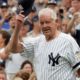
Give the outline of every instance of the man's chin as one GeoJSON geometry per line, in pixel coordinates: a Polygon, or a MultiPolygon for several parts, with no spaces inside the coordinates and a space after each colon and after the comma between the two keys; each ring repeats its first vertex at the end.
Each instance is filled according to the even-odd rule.
{"type": "Polygon", "coordinates": [[[49,36],[51,34],[49,33],[45,32],[47,33],[42,33],[46,36],[49,36]]]}

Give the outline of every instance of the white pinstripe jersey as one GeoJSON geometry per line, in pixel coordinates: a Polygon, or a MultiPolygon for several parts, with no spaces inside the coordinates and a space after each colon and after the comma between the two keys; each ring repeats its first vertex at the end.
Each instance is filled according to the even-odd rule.
{"type": "Polygon", "coordinates": [[[71,36],[64,33],[61,33],[58,37],[48,42],[46,41],[45,37],[43,37],[39,40],[39,44],[38,42],[37,47],[33,47],[35,48],[34,57],[34,61],[35,71],[37,76],[37,80],[76,80],[74,73],[73,65],[74,66],[75,66],[76,70],[77,69],[79,68],[76,68],[77,66],[74,65],[76,65],[79,61],[76,59],[75,54],[75,53],[79,52],[79,47],[75,41],[71,36]]]}

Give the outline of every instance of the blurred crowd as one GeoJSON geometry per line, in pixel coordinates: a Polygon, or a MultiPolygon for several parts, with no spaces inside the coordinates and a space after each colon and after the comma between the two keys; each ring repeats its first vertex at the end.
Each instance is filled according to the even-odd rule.
{"type": "MultiPolygon", "coordinates": [[[[2,55],[3,61],[0,57],[0,80],[37,80],[36,75],[34,70],[33,61],[33,56],[35,56],[30,53],[33,51],[26,50],[25,46],[26,46],[25,44],[29,43],[35,45],[35,43],[43,34],[41,30],[41,28],[39,22],[38,12],[42,9],[46,7],[53,9],[57,14],[58,20],[57,18],[57,22],[58,30],[59,30],[64,33],[69,34],[74,38],[79,46],[80,46],[80,0],[35,0],[34,5],[32,7],[31,11],[28,16],[25,17],[21,28],[19,34],[19,39],[18,44],[19,42],[18,48],[16,50],[17,53],[13,52],[8,52],[8,54],[6,56],[2,55]],[[28,53],[31,55],[26,55],[23,53],[28,53]],[[23,44],[24,46],[24,47],[22,46],[23,44]]],[[[20,11],[20,7],[17,0],[0,0],[0,50],[2,50],[7,46],[10,41],[11,36],[13,36],[14,31],[16,27],[16,17],[19,13],[20,11]]],[[[30,46],[31,45],[27,45],[29,48],[30,46]]]]}

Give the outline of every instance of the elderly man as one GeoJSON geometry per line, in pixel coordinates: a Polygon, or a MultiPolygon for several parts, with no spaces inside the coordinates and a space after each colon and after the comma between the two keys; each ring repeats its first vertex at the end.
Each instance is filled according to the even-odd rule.
{"type": "MultiPolygon", "coordinates": [[[[56,12],[49,8],[45,8],[43,9],[39,12],[39,18],[42,31],[44,35],[39,38],[40,39],[35,42],[35,45],[31,45],[30,42],[25,45],[27,46],[24,46],[26,49],[27,50],[32,51],[32,47],[33,49],[32,55],[33,53],[34,55],[34,68],[37,76],[37,80],[76,80],[76,77],[75,72],[77,72],[79,77],[80,73],[80,70],[79,66],[80,62],[78,61],[80,61],[78,57],[79,57],[80,50],[79,52],[79,47],[76,42],[71,36],[61,32],[57,30],[57,17],[56,12]]],[[[14,32],[12,41],[13,43],[13,51],[18,52],[17,50],[18,38],[18,34],[22,24],[23,17],[21,15],[17,17],[17,25],[14,32]]],[[[30,55],[27,53],[25,54],[23,55],[30,55]]]]}

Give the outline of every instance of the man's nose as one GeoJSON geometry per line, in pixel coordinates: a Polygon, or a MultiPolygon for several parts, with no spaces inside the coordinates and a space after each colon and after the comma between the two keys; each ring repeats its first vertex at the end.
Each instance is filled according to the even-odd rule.
{"type": "Polygon", "coordinates": [[[46,27],[48,25],[45,23],[44,22],[43,27],[46,27]]]}

